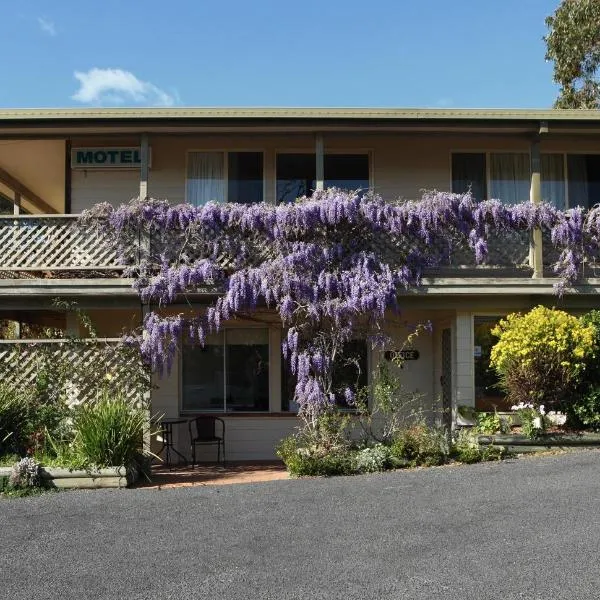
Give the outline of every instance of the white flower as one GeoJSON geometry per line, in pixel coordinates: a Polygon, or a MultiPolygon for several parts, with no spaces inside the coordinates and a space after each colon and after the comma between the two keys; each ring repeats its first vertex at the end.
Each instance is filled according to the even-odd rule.
{"type": "Polygon", "coordinates": [[[540,417],[535,417],[533,420],[533,427],[537,429],[541,429],[542,427],[542,418],[540,417]]]}
{"type": "Polygon", "coordinates": [[[539,409],[539,413],[542,415],[545,415],[546,413],[544,405],[540,405],[539,409]]]}

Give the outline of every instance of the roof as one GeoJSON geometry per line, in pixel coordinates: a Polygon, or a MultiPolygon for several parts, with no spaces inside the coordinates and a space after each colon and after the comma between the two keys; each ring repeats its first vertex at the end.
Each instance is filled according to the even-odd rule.
{"type": "Polygon", "coordinates": [[[479,120],[520,121],[524,120],[549,121],[600,121],[600,110],[574,109],[444,109],[422,108],[255,108],[203,107],[199,108],[74,108],[50,109],[46,108],[30,109],[0,109],[0,120],[65,120],[82,119],[86,120],[117,119],[133,120],[156,119],[347,119],[438,120],[479,120]]]}
{"type": "Polygon", "coordinates": [[[163,132],[196,133],[206,131],[232,132],[241,130],[258,132],[268,130],[288,133],[296,131],[376,131],[391,130],[461,131],[535,133],[548,127],[553,132],[600,132],[600,110],[530,109],[443,109],[409,108],[204,108],[89,108],[41,109],[0,109],[0,137],[27,135],[59,136],[82,134],[163,132]]]}

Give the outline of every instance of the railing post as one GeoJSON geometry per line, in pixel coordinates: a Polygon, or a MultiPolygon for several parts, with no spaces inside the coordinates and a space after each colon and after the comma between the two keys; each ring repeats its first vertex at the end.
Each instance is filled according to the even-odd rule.
{"type": "Polygon", "coordinates": [[[315,148],[316,170],[316,190],[324,190],[324,142],[322,134],[316,134],[315,139],[315,148]]]}
{"type": "MultiPolygon", "coordinates": [[[[538,134],[532,139],[530,154],[531,159],[530,178],[530,201],[537,204],[542,202],[541,193],[541,165],[540,138],[538,134]]],[[[543,278],[543,259],[542,232],[540,228],[536,228],[531,232],[530,245],[530,265],[533,269],[533,278],[543,278]]]]}

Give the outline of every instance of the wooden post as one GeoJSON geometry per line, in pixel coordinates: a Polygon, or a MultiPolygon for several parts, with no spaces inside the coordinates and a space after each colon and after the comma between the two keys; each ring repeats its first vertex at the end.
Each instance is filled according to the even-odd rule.
{"type": "MultiPolygon", "coordinates": [[[[541,163],[540,140],[539,135],[534,137],[531,144],[530,195],[530,201],[533,203],[541,203],[542,199],[541,194],[541,163]]],[[[533,269],[533,278],[543,278],[543,260],[542,233],[541,229],[537,228],[532,231],[530,246],[530,265],[533,269]]]]}
{"type": "Polygon", "coordinates": [[[15,191],[14,195],[14,199],[13,214],[16,216],[20,214],[21,204],[21,194],[15,191]]]}
{"type": "Polygon", "coordinates": [[[140,176],[139,195],[141,200],[148,198],[148,184],[149,162],[149,145],[148,134],[143,133],[141,137],[140,160],[141,158],[140,171],[140,176]]]}
{"type": "MultiPolygon", "coordinates": [[[[140,177],[139,194],[140,200],[144,200],[148,198],[149,160],[149,141],[148,134],[145,133],[141,135],[140,146],[140,157],[141,161],[140,168],[140,177]]],[[[145,452],[149,452],[151,448],[151,389],[147,389],[143,394],[141,399],[146,415],[146,425],[143,438],[143,447],[145,452]]],[[[150,249],[150,240],[144,231],[140,231],[140,238],[139,243],[140,247],[139,256],[140,259],[147,257],[150,249]]],[[[142,322],[150,310],[148,303],[142,303],[142,322]]]]}
{"type": "Polygon", "coordinates": [[[324,143],[322,134],[316,134],[315,141],[316,169],[316,190],[324,190],[324,143]]]}

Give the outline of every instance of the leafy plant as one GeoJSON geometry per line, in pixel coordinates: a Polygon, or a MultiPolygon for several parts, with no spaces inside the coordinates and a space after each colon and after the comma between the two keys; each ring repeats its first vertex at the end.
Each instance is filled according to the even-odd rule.
{"type": "Polygon", "coordinates": [[[508,419],[501,417],[495,410],[494,413],[488,413],[482,412],[477,414],[477,429],[479,433],[491,435],[491,434],[500,433],[504,434],[510,432],[510,422],[508,419]]]}
{"type": "Polygon", "coordinates": [[[22,452],[27,443],[28,438],[30,431],[30,419],[33,413],[31,397],[25,392],[18,391],[4,383],[0,382],[0,453],[5,453],[11,451],[22,452]]]}
{"type": "Polygon", "coordinates": [[[546,429],[547,423],[545,416],[545,407],[542,405],[537,408],[531,403],[521,403],[511,407],[511,410],[515,411],[520,420],[523,434],[530,439],[535,439],[544,433],[546,429]]]}
{"type": "Polygon", "coordinates": [[[348,449],[340,450],[326,454],[316,454],[299,444],[297,436],[290,436],[281,441],[277,448],[276,453],[284,462],[290,474],[294,476],[323,476],[346,475],[355,473],[354,452],[348,449]]]}
{"type": "Polygon", "coordinates": [[[447,461],[449,453],[448,441],[444,430],[436,427],[431,427],[423,422],[406,428],[399,431],[391,446],[390,452],[393,457],[400,460],[406,460],[413,466],[432,466],[444,464],[447,461]]]}
{"type": "Polygon", "coordinates": [[[15,464],[9,478],[9,484],[11,487],[19,489],[35,487],[40,487],[41,483],[40,470],[40,465],[34,458],[30,457],[23,458],[15,464]]]}
{"type": "Polygon", "coordinates": [[[509,315],[496,326],[492,333],[499,338],[491,353],[491,364],[501,377],[502,386],[506,389],[508,399],[514,404],[530,404],[556,407],[573,396],[579,384],[589,358],[595,354],[595,327],[581,322],[578,318],[563,311],[539,306],[525,314],[515,313],[509,315]]]}
{"type": "Polygon", "coordinates": [[[147,412],[142,408],[134,406],[129,400],[122,396],[111,398],[105,393],[96,401],[81,405],[76,411],[73,422],[74,436],[73,449],[87,464],[99,467],[120,466],[129,466],[135,464],[141,456],[146,456],[150,453],[143,448],[144,433],[148,432],[148,419],[147,412]]]}
{"type": "Polygon", "coordinates": [[[386,470],[390,465],[391,453],[389,447],[382,444],[376,444],[376,445],[356,451],[354,458],[354,467],[357,472],[362,473],[371,473],[386,470]]]}

